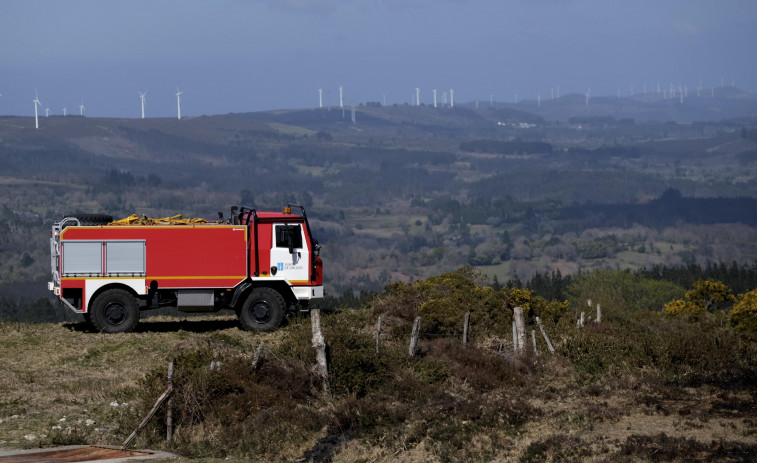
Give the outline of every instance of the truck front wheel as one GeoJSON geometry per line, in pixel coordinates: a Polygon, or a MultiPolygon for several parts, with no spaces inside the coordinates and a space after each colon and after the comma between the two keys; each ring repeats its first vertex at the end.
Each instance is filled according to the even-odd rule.
{"type": "Polygon", "coordinates": [[[242,329],[249,331],[270,331],[274,330],[280,326],[283,320],[285,312],[285,302],[283,296],[278,292],[271,288],[264,287],[254,289],[247,298],[244,303],[238,314],[239,321],[242,329]]]}
{"type": "Polygon", "coordinates": [[[121,289],[109,289],[98,295],[92,305],[90,316],[90,320],[92,324],[98,331],[106,333],[120,333],[131,332],[135,327],[139,320],[139,311],[136,300],[128,291],[121,289]]]}

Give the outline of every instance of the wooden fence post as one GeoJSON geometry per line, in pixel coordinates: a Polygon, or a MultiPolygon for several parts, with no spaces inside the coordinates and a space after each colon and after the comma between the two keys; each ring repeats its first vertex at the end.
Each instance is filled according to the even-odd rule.
{"type": "MultiPolygon", "coordinates": [[[[168,443],[172,442],[173,432],[172,400],[173,399],[169,396],[166,406],[167,407],[166,414],[166,439],[168,443]]],[[[169,364],[167,378],[167,389],[172,391],[173,387],[173,360],[169,364]]]]}
{"type": "Polygon", "coordinates": [[[408,353],[408,357],[411,358],[416,354],[419,334],[420,328],[421,317],[416,317],[414,321],[409,347],[408,353]]]}
{"type": "Polygon", "coordinates": [[[167,389],[158,399],[151,410],[148,413],[143,420],[131,434],[127,438],[123,444],[121,449],[126,449],[132,442],[143,428],[148,424],[160,407],[170,396],[173,390],[172,375],[173,377],[173,362],[169,362],[169,371],[171,375],[171,379],[168,383],[167,389]]]}
{"type": "Polygon", "coordinates": [[[517,353],[518,340],[518,336],[515,319],[514,321],[513,319],[512,326],[513,347],[513,353],[517,353]]]}
{"type": "Polygon", "coordinates": [[[256,350],[254,356],[251,367],[253,371],[257,371],[263,358],[264,352],[264,342],[261,341],[256,350]]]}
{"type": "Polygon", "coordinates": [[[531,333],[533,349],[535,356],[539,356],[539,354],[537,348],[535,333],[535,330],[532,329],[531,333]]]}
{"type": "Polygon", "coordinates": [[[376,330],[376,352],[378,355],[379,351],[379,349],[381,330],[382,326],[381,328],[382,320],[380,315],[378,318],[376,330]]]}
{"type": "Polygon", "coordinates": [[[552,354],[556,353],[543,327],[541,321],[539,317],[536,317],[537,326],[538,325],[548,347],[548,349],[552,354]]]}
{"type": "Polygon", "coordinates": [[[468,333],[470,321],[470,311],[467,311],[465,315],[464,321],[463,340],[463,344],[466,345],[468,341],[468,333]]]}
{"type": "Polygon", "coordinates": [[[519,354],[524,354],[526,350],[526,332],[524,314],[522,307],[517,306],[513,309],[515,325],[517,330],[517,339],[516,352],[519,354]]]}
{"type": "Polygon", "coordinates": [[[322,332],[321,324],[320,309],[311,309],[312,345],[316,351],[316,364],[314,367],[316,374],[321,377],[323,390],[324,394],[329,394],[330,391],[328,381],[328,368],[326,352],[326,346],[325,339],[322,332]]]}

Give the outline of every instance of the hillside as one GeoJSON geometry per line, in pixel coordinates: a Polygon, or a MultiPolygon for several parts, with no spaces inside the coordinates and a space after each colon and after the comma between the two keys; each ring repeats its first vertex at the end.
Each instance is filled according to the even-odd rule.
{"type": "MultiPolygon", "coordinates": [[[[579,101],[571,95],[549,103],[579,111],[569,117],[551,116],[528,108],[511,105],[463,105],[451,108],[363,105],[355,108],[355,124],[349,108],[308,109],[176,119],[102,119],[82,117],[44,117],[36,131],[30,118],[0,117],[0,295],[26,301],[47,295],[49,229],[54,220],[73,212],[103,212],[120,218],[135,214],[160,217],[178,214],[211,218],[237,204],[275,210],[292,201],[306,206],[316,236],[323,245],[328,294],[382,289],[388,281],[412,281],[465,265],[476,265],[492,278],[529,280],[536,272],[571,272],[604,267],[632,268],[717,263],[748,265],[757,258],[757,237],[752,210],[757,193],[757,118],[746,116],[752,96],[731,90],[710,103],[718,110],[694,124],[627,119],[620,112],[581,114],[579,101]],[[745,110],[737,119],[718,120],[712,114],[733,115],[726,109],[733,103],[745,110]]],[[[638,102],[653,106],[662,102],[638,102]]]]}
{"type": "Polygon", "coordinates": [[[230,317],[150,318],[135,333],[114,335],[94,334],[76,323],[46,324],[0,323],[0,353],[6,373],[0,380],[0,446],[18,448],[82,443],[120,445],[164,391],[168,361],[176,363],[173,399],[174,442],[165,443],[164,408],[139,436],[133,447],[170,450],[183,456],[176,461],[525,461],[696,461],[733,462],[750,461],[757,451],[756,397],[757,355],[753,334],[735,330],[722,308],[690,318],[664,315],[649,306],[651,299],[665,300],[681,288],[622,272],[594,272],[568,285],[566,302],[549,301],[519,289],[488,287],[480,275],[468,268],[406,285],[398,283],[360,309],[342,309],[323,317],[324,332],[329,348],[329,394],[325,394],[315,372],[309,319],[293,318],[278,332],[267,334],[242,332],[230,317]],[[535,328],[537,352],[514,355],[511,333],[512,306],[524,306],[529,331],[535,328]],[[593,305],[584,328],[575,325],[588,293],[602,308],[602,323],[592,323],[593,305]],[[422,316],[419,351],[408,359],[408,336],[415,316],[422,316]],[[556,351],[551,355],[533,320],[539,315],[556,351]],[[471,311],[469,343],[461,342],[464,311],[471,311]],[[381,341],[376,352],[376,322],[382,317],[381,341]],[[255,365],[253,357],[262,342],[264,354],[255,365]]]}

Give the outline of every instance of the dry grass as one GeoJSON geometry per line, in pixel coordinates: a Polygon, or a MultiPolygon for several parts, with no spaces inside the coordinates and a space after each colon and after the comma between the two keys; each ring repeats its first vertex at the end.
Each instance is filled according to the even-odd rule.
{"type": "MultiPolygon", "coordinates": [[[[174,396],[176,439],[172,447],[162,442],[164,429],[157,419],[139,436],[135,446],[167,449],[186,456],[174,461],[311,461],[318,462],[523,461],[748,461],[757,451],[757,391],[754,385],[730,387],[726,384],[679,384],[647,365],[607,369],[588,378],[580,375],[576,363],[561,355],[517,360],[501,356],[485,345],[462,347],[456,340],[422,339],[419,357],[411,361],[404,359],[405,339],[386,339],[380,356],[375,354],[370,327],[375,324],[368,311],[348,311],[324,317],[324,330],[331,349],[333,396],[323,398],[309,369],[312,364],[309,321],[297,318],[276,333],[256,334],[240,331],[232,317],[205,317],[182,320],[159,318],[145,320],[137,334],[99,335],[74,324],[40,325],[0,323],[0,358],[4,371],[0,378],[0,447],[32,447],[74,443],[120,445],[161,392],[168,360],[177,359],[177,388],[174,396]],[[260,341],[266,342],[266,358],[257,372],[249,368],[251,358],[260,341]],[[208,363],[211,358],[222,361],[222,371],[211,374],[208,363]]],[[[610,336],[608,330],[590,336],[610,336]]]]}

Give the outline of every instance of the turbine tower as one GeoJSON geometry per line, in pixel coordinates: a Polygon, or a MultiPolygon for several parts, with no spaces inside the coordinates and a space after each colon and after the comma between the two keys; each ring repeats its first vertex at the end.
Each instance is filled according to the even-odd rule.
{"type": "Polygon", "coordinates": [[[436,108],[437,106],[437,89],[433,89],[432,91],[433,95],[433,107],[436,108]]]}
{"type": "Polygon", "coordinates": [[[415,89],[416,91],[416,106],[420,106],[420,89],[416,87],[415,89]]]}
{"type": "Polygon", "coordinates": [[[344,109],[343,98],[343,86],[340,85],[338,88],[339,90],[339,96],[340,108],[344,109]]]}
{"type": "Polygon", "coordinates": [[[48,106],[46,109],[45,107],[45,113],[46,117],[49,117],[50,110],[48,106]]]}
{"type": "Polygon", "coordinates": [[[141,100],[141,118],[144,119],[145,117],[146,94],[146,90],[145,92],[140,92],[138,91],[139,96],[141,100]]]}
{"type": "Polygon", "coordinates": [[[454,89],[451,88],[450,91],[450,108],[454,108],[454,89]]]}
{"type": "Polygon", "coordinates": [[[41,106],[41,103],[38,97],[37,91],[35,89],[35,98],[33,101],[34,105],[35,119],[35,129],[39,129],[38,120],[38,106],[41,106]]]}
{"type": "Polygon", "coordinates": [[[183,93],[182,90],[181,92],[177,86],[176,98],[177,96],[177,110],[178,120],[182,119],[181,118],[181,110],[180,97],[183,93]]]}
{"type": "Polygon", "coordinates": [[[67,108],[68,107],[64,106],[62,112],[63,110],[63,115],[64,117],[67,116],[67,108]]]}
{"type": "Polygon", "coordinates": [[[588,88],[586,93],[585,96],[586,100],[586,104],[587,108],[589,106],[590,96],[590,88],[588,88]]]}
{"type": "Polygon", "coordinates": [[[322,97],[323,93],[323,89],[321,88],[318,89],[319,101],[319,108],[322,108],[323,106],[323,99],[322,97]]]}
{"type": "Polygon", "coordinates": [[[79,106],[80,112],[80,116],[84,117],[83,116],[85,108],[84,104],[83,103],[83,98],[79,106]]]}

